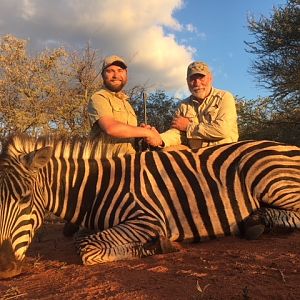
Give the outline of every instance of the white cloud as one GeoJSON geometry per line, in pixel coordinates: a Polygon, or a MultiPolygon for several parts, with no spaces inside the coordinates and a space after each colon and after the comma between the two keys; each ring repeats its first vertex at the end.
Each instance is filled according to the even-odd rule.
{"type": "MultiPolygon", "coordinates": [[[[84,47],[87,42],[91,42],[91,47],[99,49],[103,55],[117,54],[122,56],[128,61],[130,85],[146,83],[153,88],[162,88],[176,92],[186,89],[185,76],[187,65],[191,62],[194,51],[192,47],[179,44],[176,40],[174,34],[184,28],[173,16],[174,11],[183,7],[183,0],[149,0],[145,1],[137,0],[46,0],[2,0],[0,14],[0,34],[10,33],[22,38],[29,38],[31,44],[44,48],[55,41],[60,44],[84,47]],[[164,28],[168,29],[173,34],[166,34],[164,28]]],[[[191,24],[187,24],[188,30],[196,32],[196,28],[191,24]]]]}
{"type": "Polygon", "coordinates": [[[187,31],[191,32],[194,33],[192,32],[197,32],[197,28],[192,24],[188,23],[190,24],[186,24],[186,26],[185,26],[187,31]]]}
{"type": "Polygon", "coordinates": [[[22,3],[21,8],[22,6],[22,12],[21,17],[26,20],[31,20],[29,19],[35,15],[35,6],[33,2],[34,1],[28,0],[23,0],[22,3]]]}

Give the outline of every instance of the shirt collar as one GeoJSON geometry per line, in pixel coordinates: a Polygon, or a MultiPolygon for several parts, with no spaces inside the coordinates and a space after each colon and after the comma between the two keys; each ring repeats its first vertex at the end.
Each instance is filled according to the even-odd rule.
{"type": "Polygon", "coordinates": [[[103,89],[110,93],[111,94],[122,100],[128,100],[129,98],[126,93],[122,91],[116,92],[114,92],[108,89],[104,86],[103,85],[103,89]]]}

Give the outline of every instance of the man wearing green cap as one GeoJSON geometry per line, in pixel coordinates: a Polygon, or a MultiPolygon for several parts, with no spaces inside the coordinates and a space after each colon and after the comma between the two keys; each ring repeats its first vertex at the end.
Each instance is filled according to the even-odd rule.
{"type": "Polygon", "coordinates": [[[102,157],[118,156],[126,154],[134,153],[135,138],[145,138],[152,143],[156,143],[160,138],[159,134],[155,131],[148,128],[137,127],[137,117],[132,107],[128,101],[128,96],[122,91],[127,82],[127,65],[121,57],[113,55],[105,58],[103,62],[101,75],[103,79],[103,88],[94,94],[91,98],[88,104],[88,112],[91,128],[91,137],[101,139],[102,145],[102,157]]]}
{"type": "Polygon", "coordinates": [[[203,62],[196,61],[190,64],[187,69],[187,82],[191,95],[181,102],[176,112],[171,125],[171,129],[161,134],[161,141],[154,145],[150,140],[145,139],[151,146],[162,146],[167,147],[181,144],[185,144],[194,149],[215,145],[234,142],[238,141],[237,115],[234,97],[230,92],[214,88],[212,85],[212,73],[208,65],[203,62]]]}

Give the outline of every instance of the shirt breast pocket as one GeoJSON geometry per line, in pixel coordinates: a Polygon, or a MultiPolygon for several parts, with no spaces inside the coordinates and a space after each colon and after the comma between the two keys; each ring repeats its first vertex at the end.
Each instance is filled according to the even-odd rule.
{"type": "Polygon", "coordinates": [[[206,119],[210,122],[214,121],[217,117],[218,111],[218,107],[216,106],[212,106],[214,107],[211,107],[206,111],[205,116],[206,114],[206,119]]]}
{"type": "Polygon", "coordinates": [[[117,121],[126,122],[127,116],[127,114],[125,110],[121,106],[117,105],[116,104],[113,108],[113,116],[117,121]]]}
{"type": "Polygon", "coordinates": [[[120,106],[114,106],[113,108],[113,112],[120,113],[122,111],[122,107],[120,106]]]}

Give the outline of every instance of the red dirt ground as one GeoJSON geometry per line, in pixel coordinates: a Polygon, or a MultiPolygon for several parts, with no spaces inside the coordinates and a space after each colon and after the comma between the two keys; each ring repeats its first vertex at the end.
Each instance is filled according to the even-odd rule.
{"type": "Polygon", "coordinates": [[[261,239],[253,241],[242,240],[236,237],[231,237],[195,244],[188,244],[180,245],[178,252],[134,260],[111,263],[89,267],[81,265],[80,260],[76,253],[72,239],[64,237],[62,233],[63,223],[46,224],[30,248],[25,262],[24,273],[12,279],[0,281],[0,299],[72,299],[76,300],[87,299],[116,299],[120,300],[143,299],[157,300],[162,299],[286,299],[300,299],[300,231],[287,235],[264,235],[261,239]]]}

